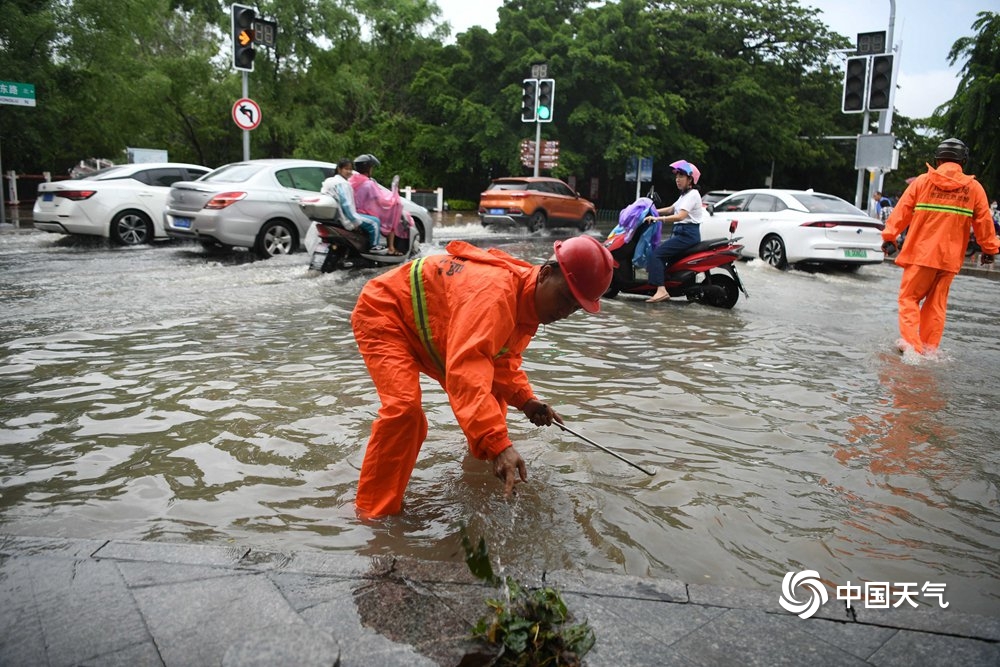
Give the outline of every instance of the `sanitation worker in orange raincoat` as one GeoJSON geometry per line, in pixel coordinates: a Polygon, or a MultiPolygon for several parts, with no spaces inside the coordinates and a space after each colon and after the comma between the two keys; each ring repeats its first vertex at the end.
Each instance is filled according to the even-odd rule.
{"type": "Polygon", "coordinates": [[[494,474],[503,481],[505,495],[510,496],[516,483],[527,480],[527,466],[509,439],[506,421],[507,405],[520,409],[534,425],[548,425],[562,418],[535,396],[521,365],[523,353],[538,327],[567,317],[581,308],[596,314],[600,298],[609,287],[615,262],[601,243],[592,237],[582,236],[555,242],[553,258],[541,266],[526,263],[496,249],[484,250],[458,240],[447,244],[447,254],[421,258],[374,278],[364,286],[351,318],[355,338],[382,403],[369,440],[360,473],[356,501],[358,512],[366,518],[400,513],[406,488],[429,427],[421,405],[420,372],[437,380],[445,391],[474,457],[491,461],[494,474]]]}
{"type": "Polygon", "coordinates": [[[901,352],[909,346],[919,353],[931,352],[939,346],[945,325],[947,300],[950,286],[963,263],[971,227],[982,250],[981,264],[991,264],[1000,247],[993,229],[991,212],[983,186],[973,176],[962,173],[968,157],[968,147],[961,141],[951,137],[940,144],[935,151],[936,169],[929,166],[927,173],[916,178],[906,189],[888,219],[882,234],[884,251],[891,256],[896,250],[896,239],[904,230],[908,230],[896,263],[903,267],[898,303],[899,328],[902,339],[898,345],[901,352]]]}

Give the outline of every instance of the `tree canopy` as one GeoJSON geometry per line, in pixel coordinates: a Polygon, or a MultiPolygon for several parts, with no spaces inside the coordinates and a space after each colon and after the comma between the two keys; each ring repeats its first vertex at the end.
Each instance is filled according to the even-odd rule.
{"type": "MultiPolygon", "coordinates": [[[[535,126],[520,121],[521,81],[541,62],[556,81],[553,122],[542,125],[542,138],[560,141],[559,165],[551,175],[574,180],[585,196],[596,179],[598,206],[615,209],[630,199],[635,186],[624,182],[626,160],[637,155],[653,157],[656,188],[670,193],[672,181],[663,166],[682,157],[700,165],[705,189],[760,187],[772,173],[775,187],[813,187],[854,199],[854,142],[828,138],[856,134],[856,118],[840,113],[842,51],[850,40],[832,32],[796,0],[686,0],[623,0],[596,4],[581,0],[505,0],[494,33],[475,27],[445,43],[449,28],[433,0],[259,0],[258,11],[279,26],[275,49],[258,48],[248,93],[262,108],[263,122],[251,135],[251,157],[304,157],[332,160],[371,151],[381,159],[383,175],[399,173],[402,183],[418,187],[444,187],[447,197],[474,200],[493,177],[530,172],[520,162],[519,141],[534,137],[535,126]]],[[[242,95],[241,74],[230,69],[230,4],[209,0],[0,0],[0,78],[35,84],[37,108],[0,106],[4,169],[62,174],[84,157],[106,157],[122,162],[126,147],[167,149],[171,159],[215,166],[242,159],[242,135],[229,116],[232,105],[242,95]]],[[[995,193],[999,184],[997,117],[1000,93],[1000,24],[995,13],[981,12],[973,28],[979,33],[955,43],[951,61],[966,60],[959,94],[930,121],[932,131],[963,136],[973,149],[981,177],[995,193]]],[[[906,166],[926,157],[927,124],[895,116],[906,166]]]]}

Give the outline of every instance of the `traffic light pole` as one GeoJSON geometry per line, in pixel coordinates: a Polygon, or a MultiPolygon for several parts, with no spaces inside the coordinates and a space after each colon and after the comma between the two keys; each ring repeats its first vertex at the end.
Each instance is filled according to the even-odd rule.
{"type": "Polygon", "coordinates": [[[534,157],[533,176],[538,178],[539,174],[540,153],[541,137],[541,123],[537,119],[535,123],[536,127],[536,131],[534,151],[534,157]]]}
{"type": "MultiPolygon", "coordinates": [[[[243,161],[250,161],[250,131],[244,128],[243,133],[243,161]]],[[[248,71],[242,71],[242,98],[247,99],[249,98],[248,85],[248,71]]]]}
{"type": "MultiPolygon", "coordinates": [[[[895,95],[895,85],[890,87],[888,108],[879,112],[879,134],[891,134],[895,95]]],[[[889,0],[890,6],[890,14],[886,42],[889,54],[895,50],[894,41],[895,0],[889,0]]],[[[858,173],[855,206],[867,211],[868,203],[862,208],[862,197],[863,193],[865,169],[861,168],[858,173]]],[[[885,172],[879,171],[875,175],[869,193],[869,199],[875,191],[881,191],[885,172]]],[[[865,108],[862,134],[870,134],[870,113],[866,104],[865,108]]],[[[897,56],[894,60],[890,81],[894,84],[896,80],[896,73],[900,60],[897,56]]]]}

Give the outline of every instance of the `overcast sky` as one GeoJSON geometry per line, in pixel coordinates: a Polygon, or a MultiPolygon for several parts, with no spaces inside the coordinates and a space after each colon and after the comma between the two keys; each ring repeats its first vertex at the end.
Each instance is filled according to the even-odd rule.
{"type": "MultiPolygon", "coordinates": [[[[959,68],[948,66],[947,55],[956,38],[973,35],[972,27],[976,14],[997,0],[895,0],[894,41],[899,49],[900,59],[897,79],[896,108],[899,113],[913,118],[928,117],[935,108],[952,97],[958,84],[959,68]]],[[[800,0],[801,5],[818,9],[822,20],[834,31],[854,39],[859,32],[889,31],[891,0],[800,0]]],[[[444,20],[449,21],[455,34],[478,24],[491,31],[495,28],[498,8],[503,0],[436,0],[442,11],[444,20]]]]}

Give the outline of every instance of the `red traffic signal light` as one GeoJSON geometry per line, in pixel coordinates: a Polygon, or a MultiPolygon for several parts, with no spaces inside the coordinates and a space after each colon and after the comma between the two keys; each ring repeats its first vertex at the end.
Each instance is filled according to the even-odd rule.
{"type": "Polygon", "coordinates": [[[871,75],[868,100],[868,110],[889,110],[892,89],[893,55],[877,55],[872,57],[871,75]]]}
{"type": "Polygon", "coordinates": [[[255,9],[243,5],[231,4],[233,52],[233,67],[238,70],[250,72],[254,69],[255,50],[254,45],[256,37],[254,27],[257,16],[255,9]]]}
{"type": "Polygon", "coordinates": [[[534,122],[537,117],[538,80],[533,78],[523,79],[521,116],[522,122],[534,122]]]}
{"type": "Polygon", "coordinates": [[[843,113],[859,113],[865,110],[867,77],[869,56],[848,58],[846,68],[843,88],[842,109],[843,113]]]}

